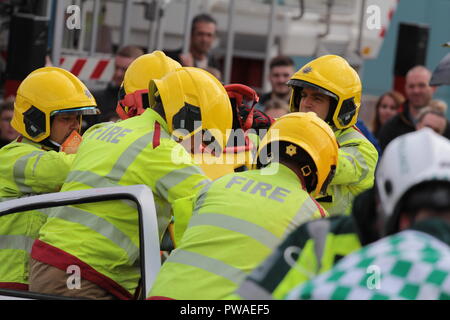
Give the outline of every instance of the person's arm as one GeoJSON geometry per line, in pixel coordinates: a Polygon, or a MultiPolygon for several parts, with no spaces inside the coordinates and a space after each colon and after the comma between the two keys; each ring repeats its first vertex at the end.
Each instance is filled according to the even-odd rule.
{"type": "Polygon", "coordinates": [[[335,175],[330,185],[352,185],[362,190],[370,188],[373,184],[375,170],[378,159],[378,153],[374,146],[361,134],[361,138],[356,138],[350,139],[341,144],[338,153],[338,163],[335,175]]]}
{"type": "Polygon", "coordinates": [[[175,242],[179,241],[186,228],[192,214],[193,208],[193,203],[198,191],[206,184],[210,182],[209,178],[205,176],[203,172],[198,166],[194,164],[192,158],[181,145],[170,139],[161,139],[159,146],[152,150],[146,158],[146,167],[152,170],[147,175],[152,182],[150,186],[155,194],[166,201],[171,204],[174,217],[174,230],[175,242]]]}
{"type": "Polygon", "coordinates": [[[45,193],[58,192],[63,184],[69,172],[72,163],[75,157],[75,154],[67,154],[63,152],[49,151],[43,151],[34,154],[27,159],[23,174],[18,169],[15,173],[16,184],[23,184],[29,187],[31,192],[36,194],[45,193]]]}

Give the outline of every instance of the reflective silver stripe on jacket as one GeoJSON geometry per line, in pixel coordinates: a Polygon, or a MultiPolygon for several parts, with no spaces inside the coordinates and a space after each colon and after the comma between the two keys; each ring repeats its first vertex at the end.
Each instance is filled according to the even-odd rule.
{"type": "Polygon", "coordinates": [[[0,249],[8,249],[23,250],[29,253],[31,252],[31,250],[33,243],[35,239],[22,235],[0,235],[0,249]]]}
{"type": "Polygon", "coordinates": [[[27,163],[29,159],[30,158],[34,156],[46,152],[44,151],[35,151],[31,153],[21,157],[15,162],[13,170],[14,174],[13,173],[15,182],[18,187],[20,192],[24,194],[33,193],[33,189],[29,186],[25,184],[26,177],[25,176],[25,172],[27,163]]]}
{"type": "Polygon", "coordinates": [[[314,240],[314,251],[316,256],[317,262],[317,269],[316,271],[318,274],[322,266],[322,259],[326,243],[327,235],[329,231],[330,227],[330,221],[325,219],[320,219],[322,220],[313,221],[306,226],[311,238],[314,240]]]}
{"type": "Polygon", "coordinates": [[[273,296],[269,292],[252,281],[247,279],[245,279],[240,285],[236,292],[242,299],[247,300],[273,300],[273,296]]]}
{"type": "Polygon", "coordinates": [[[104,219],[96,215],[78,208],[67,206],[69,207],[60,207],[51,214],[50,217],[56,217],[56,218],[72,222],[85,226],[95,231],[110,240],[126,252],[131,261],[135,261],[139,255],[139,251],[138,246],[135,245],[128,236],[118,229],[111,223],[104,219]]]}
{"type": "Polygon", "coordinates": [[[213,226],[240,233],[253,239],[258,242],[271,249],[275,248],[279,244],[280,240],[277,236],[260,226],[245,220],[234,217],[228,215],[211,213],[202,213],[194,216],[190,220],[188,228],[196,226],[205,225],[213,226]]]}
{"type": "Polygon", "coordinates": [[[198,174],[199,175],[203,175],[203,174],[199,167],[192,165],[180,169],[174,170],[170,172],[156,181],[155,188],[158,194],[164,199],[168,199],[169,190],[176,185],[189,178],[190,176],[198,174]]]}
{"type": "Polygon", "coordinates": [[[353,140],[367,140],[367,138],[362,134],[357,131],[352,130],[337,137],[336,138],[337,140],[340,145],[343,144],[348,141],[353,140]]]}
{"type": "Polygon", "coordinates": [[[117,186],[116,182],[120,181],[127,169],[135,160],[142,150],[150,144],[153,138],[153,131],[135,140],[127,149],[123,151],[121,155],[118,159],[109,173],[103,176],[87,171],[71,171],[67,177],[66,182],[77,182],[85,184],[94,188],[117,186]]]}
{"type": "Polygon", "coordinates": [[[315,202],[308,196],[297,211],[295,216],[292,218],[291,222],[287,227],[282,238],[284,238],[293,231],[297,227],[306,222],[312,219],[315,212],[319,211],[319,208],[315,202]]]}
{"type": "Polygon", "coordinates": [[[167,262],[179,263],[199,268],[207,271],[218,276],[225,278],[232,282],[236,284],[240,283],[245,277],[246,275],[244,272],[237,268],[235,268],[221,261],[196,253],[184,250],[176,249],[169,257],[166,261],[167,262]]]}

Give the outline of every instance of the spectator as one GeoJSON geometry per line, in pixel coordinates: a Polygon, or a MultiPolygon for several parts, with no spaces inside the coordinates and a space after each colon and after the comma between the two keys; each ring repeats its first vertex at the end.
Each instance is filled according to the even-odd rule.
{"type": "Polygon", "coordinates": [[[14,105],[13,101],[4,101],[0,106],[0,148],[9,143],[18,137],[19,133],[12,127],[10,123],[13,117],[14,109],[14,105]]]}
{"type": "Polygon", "coordinates": [[[447,113],[448,106],[446,102],[441,100],[435,99],[433,101],[432,99],[429,105],[429,106],[435,108],[435,109],[439,109],[444,115],[447,113]]]}
{"type": "Polygon", "coordinates": [[[372,133],[377,139],[382,126],[399,112],[400,106],[404,103],[405,99],[401,93],[394,91],[389,91],[380,96],[376,104],[375,109],[375,116],[372,123],[372,133]]]}
{"type": "Polygon", "coordinates": [[[419,130],[425,127],[428,127],[434,130],[437,134],[443,135],[445,131],[447,124],[447,120],[444,113],[439,109],[429,106],[422,109],[419,113],[416,124],[416,129],[419,130]]]}
{"type": "Polygon", "coordinates": [[[269,81],[271,85],[272,90],[269,92],[262,95],[258,104],[257,108],[263,111],[265,106],[267,102],[273,99],[278,99],[284,101],[289,105],[289,101],[291,93],[291,90],[287,83],[293,75],[295,71],[294,67],[295,65],[294,61],[290,57],[284,56],[277,56],[272,59],[270,63],[269,70],[269,81]]]}
{"type": "Polygon", "coordinates": [[[289,105],[283,100],[277,99],[279,98],[275,98],[270,100],[266,103],[264,110],[264,114],[265,113],[271,117],[276,119],[288,113],[289,113],[289,105]]]}
{"type": "Polygon", "coordinates": [[[166,55],[177,61],[183,66],[192,66],[205,69],[210,68],[214,68],[220,70],[219,64],[215,57],[210,53],[213,43],[216,38],[217,24],[216,20],[211,16],[207,14],[200,14],[195,16],[192,22],[191,29],[191,37],[189,51],[187,54],[183,54],[182,48],[174,51],[167,51],[166,55]]]}
{"type": "Polygon", "coordinates": [[[126,46],[119,49],[116,55],[115,60],[113,77],[111,81],[105,89],[92,92],[97,102],[98,107],[101,111],[101,115],[89,117],[88,126],[89,127],[96,123],[100,122],[109,121],[111,118],[116,116],[115,111],[117,103],[118,93],[120,85],[122,84],[125,72],[130,64],[138,57],[144,54],[143,50],[135,46],[126,46]]]}
{"type": "MultiPolygon", "coordinates": [[[[395,116],[381,128],[378,136],[381,148],[384,150],[389,142],[399,136],[416,130],[415,125],[415,121],[421,109],[429,105],[436,88],[429,85],[429,83],[431,76],[431,72],[423,66],[417,66],[408,71],[406,78],[405,90],[406,100],[403,105],[402,112],[395,116]]],[[[444,136],[450,139],[450,132],[448,124],[444,136]]]]}

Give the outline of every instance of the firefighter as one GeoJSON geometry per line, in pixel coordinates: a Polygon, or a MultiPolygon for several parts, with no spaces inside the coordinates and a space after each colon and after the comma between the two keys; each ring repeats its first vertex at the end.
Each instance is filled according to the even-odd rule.
{"type": "Polygon", "coordinates": [[[232,132],[223,153],[218,156],[208,154],[204,152],[194,153],[194,158],[200,165],[203,171],[213,180],[229,173],[245,171],[253,168],[260,139],[265,133],[274,121],[271,117],[256,109],[255,105],[258,101],[259,97],[255,90],[245,85],[239,84],[230,84],[224,86],[230,99],[232,108],[233,118],[232,132]]]}
{"type": "Polygon", "coordinates": [[[261,142],[258,158],[262,169],[230,174],[217,179],[203,188],[198,195],[192,219],[178,246],[165,262],[149,294],[151,299],[221,299],[234,291],[238,283],[268,255],[291,230],[306,221],[327,216],[326,212],[309,194],[316,195],[325,190],[333,175],[337,160],[337,142],[330,127],[313,113],[292,113],[281,118],[273,124],[261,142]],[[306,130],[298,130],[299,125],[306,130]]]}
{"type": "MultiPolygon", "coordinates": [[[[149,107],[140,116],[90,129],[86,132],[74,163],[61,191],[68,191],[100,187],[145,184],[153,191],[158,218],[160,239],[171,219],[171,211],[175,220],[174,228],[175,240],[181,236],[192,213],[192,201],[197,190],[209,180],[198,167],[193,164],[191,156],[175,140],[180,142],[198,134],[211,131],[218,148],[223,147],[227,141],[226,130],[231,127],[232,119],[230,103],[225,90],[218,80],[204,70],[186,66],[173,71],[160,80],[151,80],[149,88],[149,107]]],[[[131,299],[139,295],[140,270],[136,267],[139,257],[139,238],[137,209],[125,201],[113,201],[56,208],[41,230],[39,237],[34,243],[31,254],[30,291],[71,296],[104,299],[131,299]],[[65,284],[69,276],[66,271],[72,265],[80,267],[81,285],[80,290],[69,290],[65,284]]]]}
{"type": "MultiPolygon", "coordinates": [[[[97,114],[96,101],[82,82],[68,71],[59,68],[45,67],[36,70],[29,74],[19,86],[14,105],[14,113],[11,123],[14,129],[21,134],[17,139],[0,149],[0,201],[8,200],[26,196],[59,191],[68,172],[75,155],[59,152],[61,146],[73,131],[80,132],[81,114],[97,114]]],[[[29,252],[32,242],[38,235],[38,231],[47,218],[46,212],[42,210],[35,210],[0,217],[0,288],[6,288],[22,290],[28,290],[28,268],[29,252]]]]}
{"type": "Polygon", "coordinates": [[[339,146],[339,160],[335,176],[328,189],[326,196],[317,199],[330,215],[345,214],[350,214],[351,206],[354,196],[373,186],[375,169],[378,158],[378,154],[375,148],[355,126],[360,108],[362,91],[361,82],[358,75],[345,59],[335,55],[324,55],[308,63],[298,70],[288,83],[293,89],[290,102],[291,111],[307,112],[312,111],[329,124],[335,133],[339,146]]]}
{"type": "Polygon", "coordinates": [[[182,67],[178,62],[168,57],[161,51],[155,51],[151,53],[143,55],[134,60],[125,72],[124,79],[119,90],[119,96],[116,111],[119,116],[122,120],[141,114],[149,107],[148,90],[148,85],[151,79],[160,79],[168,73],[182,67]]]}

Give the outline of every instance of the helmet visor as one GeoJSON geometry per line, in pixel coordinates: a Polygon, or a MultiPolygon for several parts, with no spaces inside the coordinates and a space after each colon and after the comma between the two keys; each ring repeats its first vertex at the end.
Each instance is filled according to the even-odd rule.
{"type": "Polygon", "coordinates": [[[287,82],[288,86],[294,87],[309,88],[317,91],[331,97],[337,101],[339,100],[339,97],[335,94],[330,91],[312,83],[301,80],[296,79],[292,79],[287,82]]]}
{"type": "Polygon", "coordinates": [[[67,109],[57,110],[50,113],[50,116],[53,116],[57,114],[69,113],[73,114],[74,113],[78,115],[97,115],[101,113],[99,109],[95,107],[82,107],[78,108],[67,109]]]}

